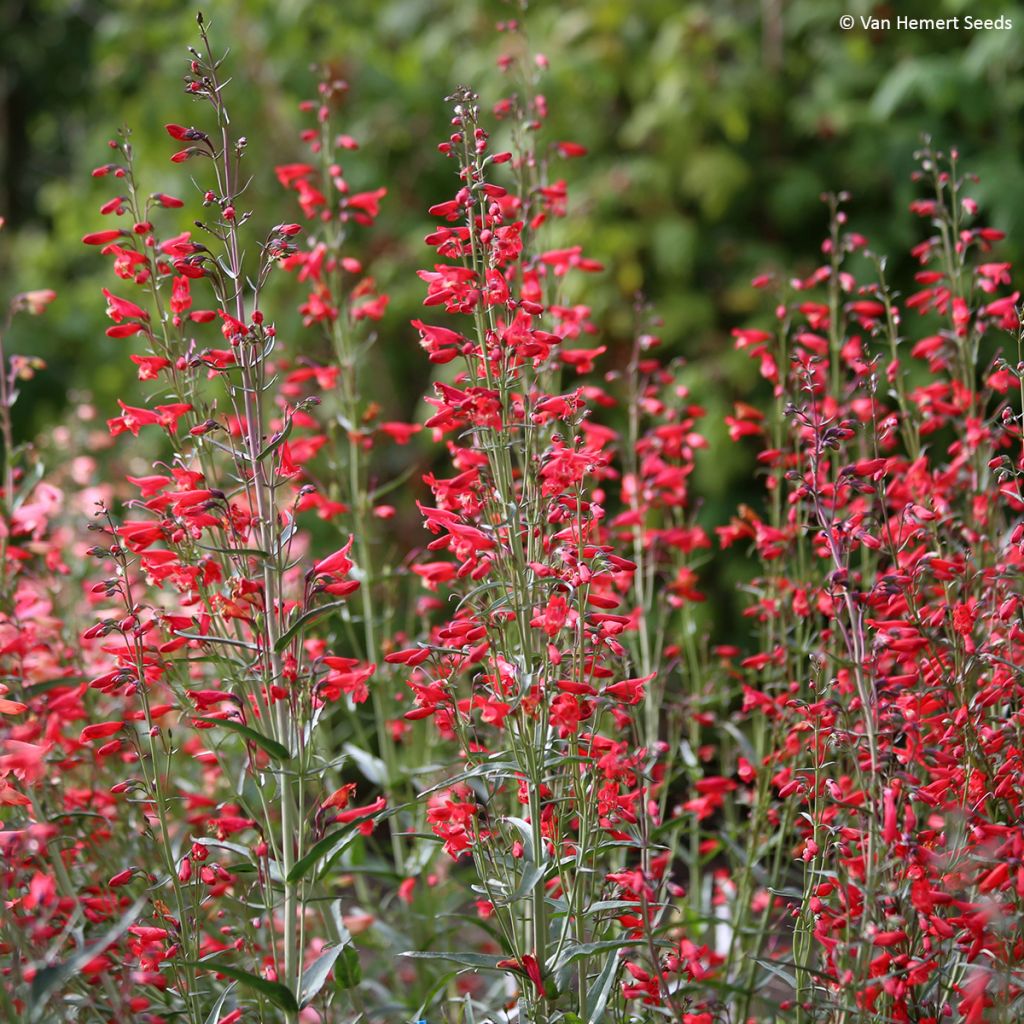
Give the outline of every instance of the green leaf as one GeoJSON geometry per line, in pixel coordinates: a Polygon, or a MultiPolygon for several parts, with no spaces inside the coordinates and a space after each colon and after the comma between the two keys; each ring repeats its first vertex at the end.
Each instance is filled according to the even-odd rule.
{"type": "Polygon", "coordinates": [[[588,989],[586,1006],[584,1010],[588,1024],[599,1024],[603,1020],[607,1003],[614,988],[621,964],[616,952],[612,951],[609,955],[602,970],[597,979],[588,989]]]}
{"type": "Polygon", "coordinates": [[[361,967],[358,954],[354,947],[349,946],[344,948],[344,951],[339,961],[335,966],[335,981],[338,988],[345,990],[353,988],[360,984],[362,977],[361,967]]]}
{"type": "Polygon", "coordinates": [[[621,900],[606,900],[596,902],[589,905],[583,910],[583,917],[591,916],[608,911],[620,911],[632,909],[635,910],[637,905],[635,901],[621,900]]]}
{"type": "Polygon", "coordinates": [[[292,519],[281,533],[276,544],[276,553],[280,555],[287,550],[289,543],[296,533],[298,529],[296,521],[292,519]]]}
{"type": "Polygon", "coordinates": [[[290,416],[286,422],[283,429],[271,439],[271,441],[261,450],[257,456],[257,461],[261,461],[274,452],[287,440],[292,430],[293,424],[293,420],[290,416]]]}
{"type": "Polygon", "coordinates": [[[534,837],[533,830],[530,824],[521,818],[513,816],[504,816],[500,820],[513,826],[518,830],[524,840],[525,854],[528,858],[532,860],[532,854],[534,837]]]}
{"type": "MultiPolygon", "coordinates": [[[[514,773],[518,767],[515,762],[500,759],[503,755],[494,755],[497,759],[474,767],[445,778],[444,781],[420,792],[422,798],[450,787],[457,783],[475,778],[514,773]]],[[[442,766],[431,766],[431,772],[438,770],[442,766]]]]}
{"type": "Polygon", "coordinates": [[[630,941],[612,940],[569,945],[563,950],[556,963],[554,969],[559,970],[579,958],[589,956],[595,953],[607,950],[618,951],[616,950],[643,945],[639,940],[630,941]]]}
{"type": "Polygon", "coordinates": [[[303,878],[312,867],[322,858],[336,852],[336,848],[348,843],[360,834],[356,828],[348,830],[340,830],[333,832],[317,843],[301,858],[292,867],[287,877],[287,881],[291,883],[303,878]]]}
{"type": "Polygon", "coordinates": [[[260,650],[258,646],[249,642],[233,638],[211,635],[191,634],[175,630],[175,635],[188,640],[192,640],[207,643],[220,644],[237,647],[256,652],[260,650]]]}
{"type": "MultiPolygon", "coordinates": [[[[45,473],[45,467],[42,462],[36,462],[26,474],[24,479],[18,489],[13,502],[13,510],[16,511],[28,500],[37,484],[41,481],[45,473]]],[[[13,396],[8,404],[13,405],[13,396]]]]}
{"type": "Polygon", "coordinates": [[[355,761],[360,771],[367,780],[377,786],[384,787],[387,781],[387,767],[383,760],[358,747],[351,743],[346,743],[342,749],[355,761]]]}
{"type": "Polygon", "coordinates": [[[797,981],[795,976],[783,970],[773,962],[753,957],[752,960],[759,966],[763,967],[773,975],[779,978],[790,988],[795,990],[797,987],[797,981]]]}
{"type": "Polygon", "coordinates": [[[465,952],[415,951],[407,951],[398,954],[402,956],[419,959],[442,960],[459,964],[463,966],[479,969],[496,970],[498,961],[502,958],[494,956],[465,952]]]}
{"type": "Polygon", "coordinates": [[[413,1016],[415,1020],[425,1019],[429,1007],[435,999],[447,986],[449,982],[459,972],[453,971],[449,971],[438,978],[429,989],[421,1002],[417,1011],[413,1016]]]}
{"type": "Polygon", "coordinates": [[[309,1005],[322,988],[331,970],[339,956],[344,952],[346,947],[340,943],[326,948],[303,975],[303,985],[299,1003],[301,1009],[309,1005]]]}
{"type": "MultiPolygon", "coordinates": [[[[491,581],[480,584],[472,589],[461,598],[456,609],[460,609],[479,594],[494,589],[507,589],[506,585],[499,581],[491,581]]],[[[502,595],[507,599],[507,593],[502,595]]]]}
{"type": "Polygon", "coordinates": [[[196,546],[201,550],[211,552],[233,555],[259,557],[265,559],[269,558],[269,554],[261,549],[239,547],[239,548],[217,546],[197,544],[196,546]]]}
{"type": "Polygon", "coordinates": [[[311,623],[333,609],[346,605],[346,601],[340,600],[331,602],[308,611],[298,619],[280,636],[275,645],[275,652],[280,653],[311,623]]]}
{"type": "MultiPolygon", "coordinates": [[[[383,879],[389,882],[401,882],[407,875],[398,873],[392,864],[379,858],[371,858],[365,863],[353,863],[351,859],[345,864],[344,871],[345,875],[366,875],[374,878],[383,879]]],[[[412,869],[409,874],[416,873],[412,869]]],[[[635,908],[635,904],[630,905],[635,908]]]]}
{"type": "Polygon", "coordinates": [[[197,717],[195,721],[223,727],[238,734],[257,745],[273,758],[278,761],[286,761],[291,758],[291,754],[287,748],[277,741],[235,720],[201,717],[197,717]]]}
{"type": "Polygon", "coordinates": [[[718,726],[726,731],[736,742],[745,757],[753,764],[757,763],[758,759],[757,755],[749,739],[738,729],[734,723],[727,721],[719,721],[718,726]]]}
{"type": "Polygon", "coordinates": [[[55,822],[67,819],[90,818],[95,818],[107,821],[107,816],[97,812],[79,811],[59,811],[45,819],[49,822],[55,822]]]}
{"type": "Polygon", "coordinates": [[[544,878],[548,864],[537,865],[527,861],[527,866],[523,872],[515,891],[509,902],[514,904],[530,895],[538,883],[544,878]]]}
{"type": "Polygon", "coordinates": [[[243,845],[224,840],[220,840],[212,837],[193,837],[191,842],[208,848],[219,849],[224,849],[234,853],[248,860],[252,859],[252,851],[243,845]]]}
{"type": "Polygon", "coordinates": [[[243,986],[263,995],[276,1005],[288,1012],[298,1012],[299,1005],[290,989],[282,983],[269,980],[229,965],[220,964],[215,959],[205,959],[198,961],[184,961],[183,966],[212,971],[233,979],[243,986]]]}
{"type": "Polygon", "coordinates": [[[233,271],[223,258],[224,257],[218,256],[216,258],[216,262],[218,266],[225,275],[232,280],[237,280],[238,275],[237,272],[233,271]]]}
{"type": "Polygon", "coordinates": [[[219,1024],[221,1013],[228,996],[234,988],[236,983],[232,982],[221,994],[206,1020],[205,1024],[219,1024]]]}

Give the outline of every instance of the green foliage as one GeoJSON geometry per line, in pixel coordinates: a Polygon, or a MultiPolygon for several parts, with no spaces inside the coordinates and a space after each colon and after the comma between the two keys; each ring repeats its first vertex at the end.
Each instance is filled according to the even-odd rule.
{"type": "MultiPolygon", "coordinates": [[[[878,251],[906,252],[908,218],[895,216],[909,202],[912,153],[925,132],[941,147],[957,145],[982,180],[976,192],[994,226],[1010,233],[1005,257],[1020,260],[1024,138],[1024,39],[1020,31],[841,31],[839,15],[880,13],[863,0],[770,0],[705,4],[660,0],[590,0],[522,5],[492,0],[348,0],[341,6],[309,0],[240,0],[205,11],[233,52],[235,118],[261,129],[249,148],[255,175],[246,197],[257,218],[282,206],[272,166],[300,158],[296,101],[315,92],[314,61],[327,64],[351,85],[339,123],[362,144],[344,164],[353,189],[389,187],[374,237],[373,274],[392,302],[381,329],[392,341],[373,350],[374,370],[392,383],[389,417],[415,419],[428,370],[423,360],[405,358],[416,342],[408,321],[420,312],[420,284],[408,269],[428,264],[426,206],[448,194],[451,169],[426,146],[448,135],[445,95],[464,83],[480,92],[485,107],[515,89],[495,60],[510,38],[495,31],[496,22],[517,17],[552,65],[543,82],[552,113],[547,137],[583,143],[590,156],[560,165],[574,195],[573,242],[606,265],[606,287],[588,294],[615,366],[626,363],[634,293],[642,291],[664,318],[664,343],[689,362],[683,376],[695,400],[710,409],[706,427],[716,458],[698,466],[694,489],[707,496],[706,521],[721,521],[750,490],[754,467],[725,440],[721,417],[760,386],[755,369],[732,352],[728,331],[761,307],[749,281],[761,269],[803,267],[824,233],[825,213],[816,196],[843,188],[854,195],[850,213],[878,251]]],[[[0,268],[10,292],[56,282],[60,294],[41,331],[31,321],[15,326],[8,348],[44,357],[51,368],[26,384],[15,413],[18,436],[29,439],[61,416],[94,417],[98,433],[120,397],[130,402],[137,393],[122,341],[107,338],[99,293],[105,268],[81,250],[80,236],[99,225],[98,206],[113,193],[114,180],[89,178],[117,125],[104,121],[114,109],[131,126],[142,177],[156,187],[172,187],[164,122],[189,120],[190,99],[169,91],[194,26],[195,9],[170,0],[49,0],[7,5],[2,16],[3,109],[0,113],[0,199],[12,224],[0,239],[0,268]]],[[[911,0],[898,6],[902,16],[1007,15],[1024,27],[1024,9],[1016,3],[911,0]]],[[[906,289],[913,266],[890,266],[895,285],[906,289]]],[[[731,581],[722,579],[716,604],[730,601],[731,581]]],[[[288,297],[275,307],[278,316],[296,304],[288,297]]]]}

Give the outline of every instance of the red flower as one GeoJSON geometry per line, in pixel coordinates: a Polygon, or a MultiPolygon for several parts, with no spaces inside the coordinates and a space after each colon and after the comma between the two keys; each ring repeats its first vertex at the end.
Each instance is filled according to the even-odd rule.
{"type": "Polygon", "coordinates": [[[648,676],[624,680],[606,687],[602,693],[629,705],[637,705],[644,699],[644,687],[655,677],[656,673],[652,673],[648,676]]]}
{"type": "Polygon", "coordinates": [[[109,229],[91,233],[83,236],[82,242],[89,245],[105,245],[128,233],[122,229],[109,229]]]}

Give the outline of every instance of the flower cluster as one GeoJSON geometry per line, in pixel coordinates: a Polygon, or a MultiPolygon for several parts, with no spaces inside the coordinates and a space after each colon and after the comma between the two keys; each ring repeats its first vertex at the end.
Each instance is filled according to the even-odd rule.
{"type": "Polygon", "coordinates": [[[1020,329],[1009,264],[991,261],[1001,232],[976,224],[977,209],[957,161],[929,149],[920,154],[920,179],[935,197],[912,205],[933,231],[913,252],[917,290],[902,300],[887,283],[885,261],[866,252],[866,239],[847,229],[840,197],[832,199],[832,232],[823,249],[828,262],[793,286],[793,299],[780,305],[778,333],[736,331],[737,343],[759,360],[778,397],[773,418],[737,411],[738,432],[767,444],[758,457],[776,498],[770,517],[749,514],[721,534],[724,544],[748,538],[765,566],[756,609],[772,648],[746,661],[745,708],[779,738],[761,764],[795,834],[799,899],[785,900],[795,918],[792,947],[797,1005],[834,1005],[863,1019],[940,1020],[954,1007],[962,1020],[1011,1019],[1021,994],[1020,945],[1009,923],[1019,915],[1023,878],[1014,866],[1021,840],[1015,779],[1020,757],[1017,724],[1021,715],[1019,585],[1022,559],[1020,329]],[[905,335],[904,311],[925,318],[921,337],[905,335]],[[869,275],[862,285],[847,267],[866,253],[869,275]]]}
{"type": "MultiPolygon", "coordinates": [[[[890,283],[891,270],[847,224],[846,197],[832,197],[823,265],[779,289],[775,325],[736,328],[735,345],[756,361],[764,394],[739,396],[722,432],[749,454],[763,489],[726,522],[710,522],[693,490],[708,443],[682,360],[662,357],[661,324],[638,297],[631,341],[602,335],[587,300],[604,268],[575,242],[564,163],[587,154],[580,142],[547,139],[542,57],[527,54],[511,22],[500,66],[517,84],[488,114],[468,87],[451,96],[451,131],[433,158],[452,168],[452,191],[430,206],[420,315],[403,327],[359,245],[389,198],[385,187],[358,192],[360,145],[336,126],[347,85],[328,71],[301,110],[303,150],[272,170],[285,213],[268,218],[246,206],[251,149],[233,130],[222,65],[201,18],[184,85],[198,124],[168,123],[168,161],[189,167],[195,195],[144,191],[126,132],[96,172],[102,222],[82,240],[111,262],[107,332],[134,366],[141,396],[119,402],[85,453],[49,475],[33,449],[15,447],[10,413],[19,382],[42,365],[0,353],[0,429],[5,450],[0,541],[0,843],[6,899],[2,1004],[12,1019],[354,1022],[428,1018],[532,1023],[1013,1021],[1022,1002],[1024,835],[1021,824],[1024,511],[1024,342],[1012,278],[953,155],[922,152],[915,213],[927,223],[905,299],[890,283]],[[379,371],[383,339],[420,357],[431,382],[418,412],[400,408],[379,371]],[[746,572],[741,626],[708,621],[706,565],[746,572]],[[71,524],[93,502],[88,532],[71,524]]],[[[53,292],[15,295],[10,314],[41,314],[53,292]]]]}

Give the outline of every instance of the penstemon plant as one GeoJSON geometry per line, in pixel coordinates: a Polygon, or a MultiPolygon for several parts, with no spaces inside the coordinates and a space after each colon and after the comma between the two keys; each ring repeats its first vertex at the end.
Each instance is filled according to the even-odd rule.
{"type": "MultiPolygon", "coordinates": [[[[15,443],[11,412],[19,380],[42,368],[36,359],[0,355],[0,433],[4,446],[0,644],[0,847],[7,912],[0,924],[3,1014],[15,1021],[493,1022],[497,1024],[1012,1022],[1022,1014],[1023,833],[1020,808],[1024,418],[1024,338],[1009,265],[991,254],[1002,235],[981,225],[957,156],[922,150],[914,207],[932,232],[914,249],[916,290],[904,299],[888,267],[847,224],[848,196],[832,196],[823,265],[779,290],[775,329],[737,328],[736,345],[757,360],[767,394],[739,402],[725,423],[732,442],[754,442],[762,495],[715,525],[692,492],[704,414],[681,359],[662,359],[658,319],[638,297],[632,341],[597,338],[585,288],[603,268],[576,244],[559,162],[586,155],[579,143],[546,140],[545,58],[531,55],[510,21],[501,67],[517,84],[488,114],[469,87],[450,96],[451,134],[438,148],[453,170],[453,193],[433,205],[422,314],[397,327],[360,250],[388,191],[352,191],[344,168],[359,147],[336,123],[347,84],[324,72],[315,98],[302,103],[304,154],[275,168],[286,216],[247,208],[249,178],[264,168],[230,119],[228,77],[201,16],[184,86],[195,114],[165,127],[196,187],[190,199],[145,190],[126,130],[94,177],[118,191],[99,210],[114,222],[83,239],[112,260],[108,335],[125,343],[147,396],[90,435],[88,406],[48,444],[84,450],[64,468],[15,443]],[[422,418],[397,408],[381,372],[381,349],[417,342],[433,375],[422,418]],[[707,620],[700,576],[736,558],[749,567],[742,628],[707,620]],[[78,508],[97,500],[89,532],[72,527],[78,508]],[[911,338],[906,313],[926,318],[911,338]]],[[[53,292],[15,295],[10,313],[43,313],[53,292]]]]}
{"type": "Polygon", "coordinates": [[[1009,782],[1019,755],[1019,580],[1021,549],[1019,470],[1021,428],[1018,292],[1007,293],[1011,267],[987,256],[1003,234],[974,223],[978,212],[955,152],[946,157],[929,147],[920,153],[917,179],[932,192],[911,207],[930,222],[934,233],[914,248],[918,289],[904,300],[888,283],[885,259],[867,253],[865,238],[847,229],[842,197],[830,197],[832,230],[823,247],[828,262],[795,285],[796,297],[779,305],[780,332],[738,331],[736,340],[757,359],[779,398],[771,421],[748,411],[735,419],[737,433],[768,441],[760,457],[776,496],[772,520],[749,516],[722,535],[751,538],[767,570],[759,590],[759,614],[772,623],[777,646],[744,662],[761,677],[744,704],[783,729],[765,760],[802,868],[779,894],[792,916],[792,949],[778,969],[792,993],[782,1004],[798,1021],[936,1020],[1013,1020],[1020,1011],[1019,943],[1007,923],[1018,916],[1022,887],[1014,862],[1021,819],[1009,782]],[[929,317],[925,335],[913,341],[904,333],[903,310],[929,317]],[[847,265],[865,252],[869,284],[859,284],[847,265]]]}
{"type": "MultiPolygon", "coordinates": [[[[234,981],[268,1019],[281,1012],[290,1019],[319,999],[330,971],[349,985],[356,1006],[358,966],[349,931],[362,915],[347,915],[316,880],[322,862],[372,826],[387,801],[384,794],[357,806],[354,783],[338,784],[341,761],[326,733],[333,705],[362,703],[376,666],[359,657],[337,655],[310,633],[317,622],[347,606],[366,578],[355,578],[352,536],[331,552],[313,558],[298,517],[313,508],[329,517],[343,507],[317,489],[304,468],[328,439],[314,413],[321,400],[307,382],[327,388],[346,367],[296,367],[278,346],[277,329],[261,309],[266,283],[277,264],[297,264],[299,223],[279,223],[256,243],[245,231],[253,214],[244,208],[246,139],[234,136],[220,66],[200,16],[201,49],[193,49],[185,91],[208,109],[208,129],[169,124],[166,132],[183,146],[170,160],[193,163],[206,178],[198,230],[161,240],[151,222],[157,207],[178,208],[183,201],[163,194],[145,197],[135,177],[129,137],[111,144],[117,158],[95,172],[123,184],[124,193],[104,205],[103,212],[128,218],[132,226],[95,232],[84,239],[113,257],[116,276],[139,287],[140,302],[107,292],[112,337],[144,337],[150,351],[134,358],[142,380],[154,380],[163,392],[155,409],[126,407],[109,424],[113,434],[163,427],[166,455],[155,474],[127,479],[142,495],[125,503],[125,519],[102,507],[95,528],[104,539],[91,550],[110,570],[97,589],[107,602],[102,619],[84,634],[113,660],[89,686],[140,708],[142,728],[122,738],[123,719],[91,727],[90,740],[104,741],[96,755],[124,756],[139,773],[117,788],[131,798],[141,828],[153,833],[152,869],[129,865],[109,880],[111,887],[146,890],[153,919],[140,936],[166,972],[160,985],[177,1013],[197,1022],[221,1014],[228,991],[212,977],[234,981]],[[182,789],[182,758],[204,765],[191,789],[182,789]],[[208,348],[191,333],[218,324],[222,341],[208,348]]],[[[298,189],[304,206],[328,203],[294,166],[278,170],[282,182],[298,189]]],[[[344,195],[324,219],[372,221],[371,211],[344,195]]],[[[305,271],[318,282],[325,268],[321,245],[306,257],[305,271]]],[[[366,514],[361,495],[356,519],[366,514]]],[[[324,284],[316,297],[330,301],[324,284]]]]}
{"type": "MultiPolygon", "coordinates": [[[[563,1006],[602,1017],[618,974],[618,951],[642,940],[614,920],[616,902],[640,912],[639,933],[659,898],[643,884],[639,902],[608,900],[620,884],[610,866],[648,873],[659,852],[649,840],[648,776],[658,754],[639,745],[638,709],[654,674],[629,678],[627,652],[618,637],[631,622],[624,601],[638,567],[609,542],[600,490],[610,471],[612,431],[593,425],[584,388],[560,385],[562,367],[583,371],[603,351],[565,345],[587,321],[558,302],[559,279],[572,269],[598,270],[576,247],[539,251],[537,231],[553,207],[542,182],[543,166],[533,152],[493,152],[474,94],[466,89],[453,96],[453,135],[441,148],[460,168],[456,197],[430,208],[444,223],[427,239],[445,261],[420,274],[428,286],[426,304],[467,318],[462,330],[416,321],[431,361],[460,367],[451,383],[438,383],[427,426],[448,441],[454,476],[431,476],[433,505],[420,507],[435,550],[450,556],[433,567],[431,585],[446,585],[460,597],[457,614],[434,630],[428,642],[387,657],[414,668],[415,707],[405,717],[429,720],[458,743],[461,770],[432,797],[427,819],[449,855],[472,858],[483,911],[497,927],[503,948],[492,964],[518,978],[521,1020],[561,1020],[563,1006]],[[518,179],[516,192],[492,180],[505,163],[518,179]]],[[[414,950],[416,956],[461,956],[414,950]]]]}

